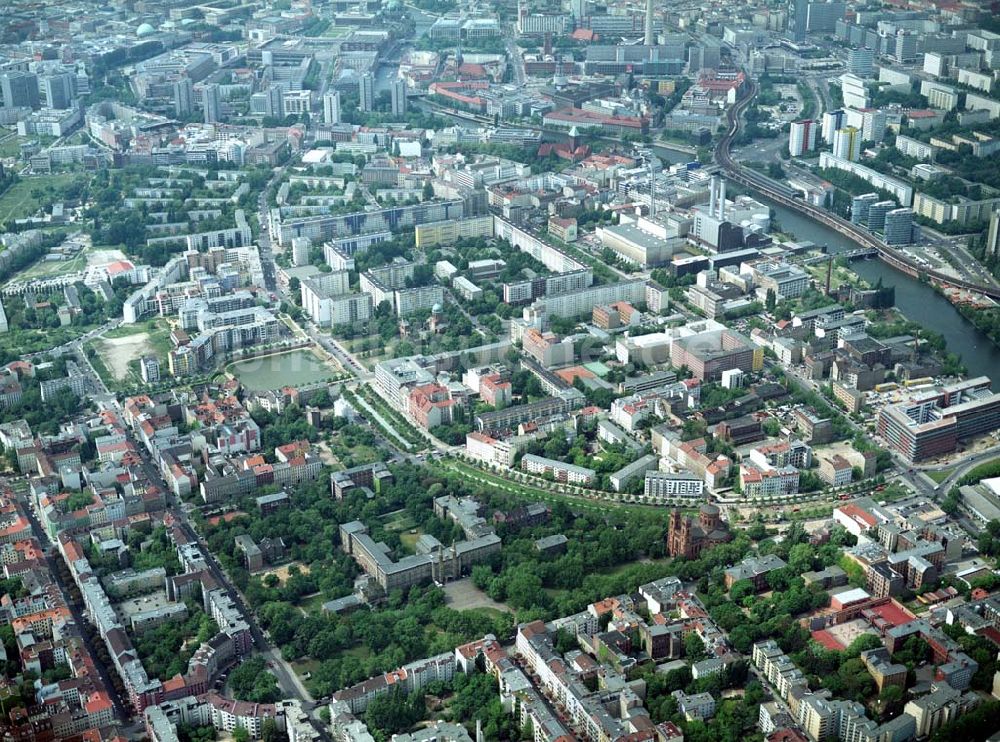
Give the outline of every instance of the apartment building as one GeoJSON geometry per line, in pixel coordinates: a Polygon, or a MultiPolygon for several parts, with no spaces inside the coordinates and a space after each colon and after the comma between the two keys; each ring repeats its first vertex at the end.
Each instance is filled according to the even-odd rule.
{"type": "Polygon", "coordinates": [[[521,468],[530,473],[542,475],[549,475],[558,481],[588,486],[592,484],[596,476],[596,471],[592,469],[562,462],[526,453],[521,459],[521,468]]]}
{"type": "Polygon", "coordinates": [[[645,504],[660,505],[679,500],[700,500],[704,498],[705,483],[703,478],[690,473],[675,473],[656,471],[646,471],[642,499],[645,504]]]}

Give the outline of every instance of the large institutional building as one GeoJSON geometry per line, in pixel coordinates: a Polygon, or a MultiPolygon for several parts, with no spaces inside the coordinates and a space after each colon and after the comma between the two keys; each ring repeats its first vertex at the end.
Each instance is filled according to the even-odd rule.
{"type": "Polygon", "coordinates": [[[991,391],[989,377],[981,376],[917,395],[901,403],[884,407],[879,413],[878,432],[888,447],[912,462],[923,460],[954,451],[959,440],[989,433],[1000,428],[1000,395],[991,391]]]}

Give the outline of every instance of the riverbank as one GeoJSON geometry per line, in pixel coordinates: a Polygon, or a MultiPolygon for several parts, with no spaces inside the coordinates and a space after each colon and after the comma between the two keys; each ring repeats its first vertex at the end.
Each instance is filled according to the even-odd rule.
{"type": "MultiPolygon", "coordinates": [[[[879,260],[864,260],[851,263],[851,270],[872,285],[881,280],[884,286],[894,286],[896,290],[896,307],[901,315],[946,338],[948,350],[958,356],[970,376],[986,375],[992,378],[994,388],[1000,391],[1000,349],[986,333],[978,328],[930,284],[917,280],[879,260]]],[[[826,246],[829,253],[834,256],[855,250],[858,246],[848,238],[795,211],[761,198],[771,207],[783,229],[794,234],[798,240],[807,240],[821,246],[826,246]]]]}

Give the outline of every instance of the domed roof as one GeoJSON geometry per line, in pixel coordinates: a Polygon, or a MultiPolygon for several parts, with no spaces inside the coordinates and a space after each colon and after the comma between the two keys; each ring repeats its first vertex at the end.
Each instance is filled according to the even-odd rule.
{"type": "Polygon", "coordinates": [[[717,515],[720,511],[718,507],[712,504],[708,503],[703,503],[700,508],[700,512],[707,515],[717,515]]]}
{"type": "Polygon", "coordinates": [[[154,27],[148,23],[143,23],[137,28],[136,32],[137,36],[142,37],[151,35],[155,33],[156,31],[154,27]]]}
{"type": "Polygon", "coordinates": [[[432,313],[437,314],[438,314],[443,312],[443,307],[441,303],[435,303],[432,308],[432,313]]]}

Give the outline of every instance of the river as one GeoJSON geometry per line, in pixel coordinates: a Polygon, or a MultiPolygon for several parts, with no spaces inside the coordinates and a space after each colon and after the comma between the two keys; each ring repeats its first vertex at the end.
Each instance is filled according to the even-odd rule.
{"type": "MultiPolygon", "coordinates": [[[[865,260],[852,263],[852,269],[863,278],[873,284],[880,278],[885,286],[895,286],[896,305],[907,318],[941,334],[946,338],[948,349],[960,357],[970,376],[986,375],[991,377],[995,389],[1000,390],[1000,350],[986,335],[979,331],[959,313],[955,307],[927,284],[922,283],[878,260],[865,260]]],[[[768,202],[784,231],[793,233],[799,241],[810,241],[818,245],[826,245],[831,254],[857,249],[857,245],[842,235],[784,206],[768,202]]],[[[688,155],[677,151],[656,147],[656,155],[669,162],[678,163],[693,159],[688,155]]]]}
{"type": "MultiPolygon", "coordinates": [[[[414,33],[412,42],[400,42],[406,47],[410,47],[427,32],[436,20],[435,16],[429,15],[410,5],[408,9],[410,17],[414,23],[414,33]]],[[[391,83],[397,78],[398,66],[379,63],[375,71],[375,89],[376,93],[390,90],[391,83]]]]}
{"type": "MultiPolygon", "coordinates": [[[[895,286],[896,305],[907,318],[944,335],[949,351],[959,355],[971,376],[985,375],[992,377],[994,389],[1000,389],[1000,349],[984,334],[963,318],[954,306],[929,286],[893,268],[880,260],[854,261],[851,269],[872,284],[880,278],[885,286],[895,286]]],[[[829,252],[833,254],[857,248],[856,244],[830,229],[811,220],[799,213],[772,203],[772,208],[783,230],[793,233],[798,240],[807,240],[819,245],[827,245],[829,252]]]]}

